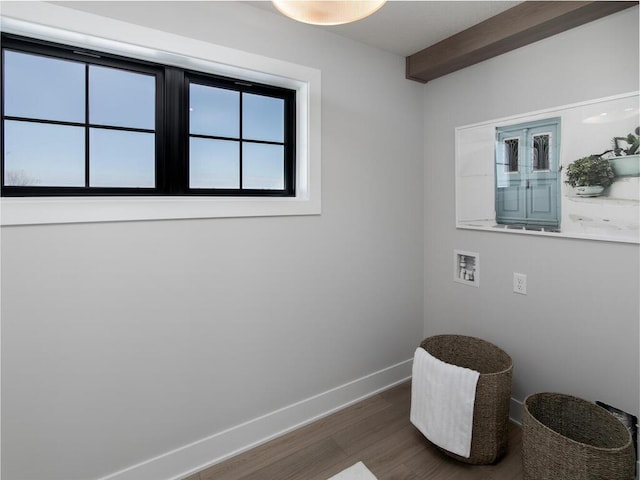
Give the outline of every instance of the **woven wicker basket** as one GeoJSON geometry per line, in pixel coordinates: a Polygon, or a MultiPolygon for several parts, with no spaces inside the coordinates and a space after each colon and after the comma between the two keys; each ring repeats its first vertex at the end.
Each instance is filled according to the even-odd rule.
{"type": "Polygon", "coordinates": [[[537,393],[525,398],[523,413],[523,480],[633,480],[635,473],[635,454],[630,433],[620,421],[604,409],[590,402],[568,395],[553,393],[537,393]]]}
{"type": "Polygon", "coordinates": [[[440,335],[427,338],[419,345],[431,355],[444,362],[478,371],[480,375],[477,383],[474,407],[471,449],[469,459],[441,449],[444,453],[460,461],[472,464],[488,464],[496,462],[506,452],[508,437],[509,411],[513,370],[511,357],[500,348],[484,340],[478,338],[458,335],[440,335]]]}

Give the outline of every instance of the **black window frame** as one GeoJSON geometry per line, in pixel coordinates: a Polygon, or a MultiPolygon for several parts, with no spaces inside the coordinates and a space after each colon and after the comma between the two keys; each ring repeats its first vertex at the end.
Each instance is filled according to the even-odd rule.
{"type": "MultiPolygon", "coordinates": [[[[2,197],[112,196],[181,196],[294,197],[296,192],[296,90],[166,65],[88,49],[9,34],[2,32],[2,42],[0,90],[2,97],[0,104],[1,135],[0,140],[0,171],[1,193],[2,197]],[[156,79],[155,178],[155,187],[144,188],[126,187],[92,187],[88,185],[90,155],[88,141],[90,128],[105,128],[134,131],[141,129],[98,126],[90,124],[87,114],[83,124],[6,116],[4,111],[5,73],[4,50],[69,60],[85,64],[86,69],[91,65],[105,66],[133,72],[154,75],[156,79]],[[251,93],[284,99],[284,117],[284,185],[284,189],[254,189],[242,188],[242,176],[238,189],[202,188],[189,188],[189,86],[191,82],[228,89],[244,93],[251,93]],[[4,184],[5,152],[5,120],[15,120],[57,124],[71,124],[85,127],[85,187],[52,186],[12,186],[4,184]]],[[[85,93],[85,103],[90,101],[85,93]]],[[[248,141],[240,137],[239,142],[248,141]]],[[[242,158],[239,165],[242,170],[242,158]]]]}

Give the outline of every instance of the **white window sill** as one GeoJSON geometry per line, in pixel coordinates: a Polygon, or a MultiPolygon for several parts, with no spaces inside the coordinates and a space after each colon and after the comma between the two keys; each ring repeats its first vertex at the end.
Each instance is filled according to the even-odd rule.
{"type": "Polygon", "coordinates": [[[313,202],[296,198],[258,198],[163,197],[62,197],[56,198],[3,198],[0,204],[1,226],[46,224],[129,221],[216,218],[268,216],[312,215],[321,213],[319,202],[313,202]]]}

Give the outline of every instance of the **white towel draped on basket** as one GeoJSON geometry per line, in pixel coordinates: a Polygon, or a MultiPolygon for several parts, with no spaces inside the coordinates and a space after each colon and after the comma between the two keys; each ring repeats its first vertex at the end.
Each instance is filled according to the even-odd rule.
{"type": "Polygon", "coordinates": [[[434,357],[422,348],[416,348],[412,371],[412,386],[410,420],[427,439],[445,450],[466,458],[470,457],[476,385],[480,374],[476,371],[446,363],[434,357]]]}

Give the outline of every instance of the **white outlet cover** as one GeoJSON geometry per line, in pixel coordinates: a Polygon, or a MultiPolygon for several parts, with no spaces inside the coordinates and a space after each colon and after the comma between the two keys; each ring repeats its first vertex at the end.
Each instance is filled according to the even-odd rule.
{"type": "Polygon", "coordinates": [[[526,274],[516,273],[514,271],[513,278],[513,291],[518,294],[527,295],[527,278],[526,274]]]}

